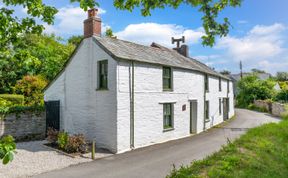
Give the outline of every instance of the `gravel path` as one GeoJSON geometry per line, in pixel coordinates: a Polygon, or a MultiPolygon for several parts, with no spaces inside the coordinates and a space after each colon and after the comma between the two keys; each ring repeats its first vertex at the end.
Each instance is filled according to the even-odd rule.
{"type": "MultiPolygon", "coordinates": [[[[28,177],[49,171],[64,168],[68,166],[91,161],[91,159],[79,157],[73,158],[66,156],[48,148],[42,145],[46,142],[44,141],[34,141],[28,142],[17,143],[17,152],[13,161],[7,165],[0,164],[0,178],[11,178],[28,177]]],[[[96,157],[104,157],[110,154],[96,154],[96,157]]]]}

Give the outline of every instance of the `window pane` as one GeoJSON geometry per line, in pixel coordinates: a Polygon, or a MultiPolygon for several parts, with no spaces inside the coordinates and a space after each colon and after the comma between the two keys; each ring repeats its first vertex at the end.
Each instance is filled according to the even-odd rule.
{"type": "Polygon", "coordinates": [[[99,69],[98,73],[99,85],[98,87],[104,89],[108,88],[107,87],[107,83],[108,67],[108,62],[107,60],[105,61],[99,61],[98,66],[99,64],[99,68],[97,69],[99,69]]]}
{"type": "Polygon", "coordinates": [[[172,111],[173,113],[172,108],[173,108],[171,103],[165,103],[167,104],[163,104],[163,121],[164,129],[171,128],[173,127],[173,120],[172,111]]]}

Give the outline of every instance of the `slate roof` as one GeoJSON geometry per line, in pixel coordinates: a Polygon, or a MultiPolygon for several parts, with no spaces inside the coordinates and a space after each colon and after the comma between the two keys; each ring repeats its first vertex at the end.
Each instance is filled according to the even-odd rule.
{"type": "Polygon", "coordinates": [[[187,69],[188,69],[220,77],[224,78],[228,80],[232,80],[231,79],[215,71],[209,67],[202,63],[192,58],[186,57],[180,54],[176,51],[162,46],[153,42],[151,46],[142,45],[126,41],[108,37],[102,37],[94,36],[94,41],[103,49],[114,58],[142,62],[162,65],[187,69]]]}

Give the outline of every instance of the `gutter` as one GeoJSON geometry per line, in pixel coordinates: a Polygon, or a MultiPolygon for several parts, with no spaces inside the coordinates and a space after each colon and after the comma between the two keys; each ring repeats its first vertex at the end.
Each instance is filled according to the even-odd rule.
{"type": "Polygon", "coordinates": [[[129,81],[130,85],[129,89],[130,99],[130,148],[133,149],[134,149],[134,61],[131,61],[131,65],[129,69],[129,81]]]}

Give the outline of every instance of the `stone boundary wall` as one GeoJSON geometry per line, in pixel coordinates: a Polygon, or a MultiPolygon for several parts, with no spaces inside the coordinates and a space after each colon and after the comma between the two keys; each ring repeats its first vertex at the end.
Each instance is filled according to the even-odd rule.
{"type": "Polygon", "coordinates": [[[288,112],[288,105],[286,104],[284,104],[276,102],[271,102],[263,100],[255,100],[254,103],[255,106],[262,108],[264,108],[272,114],[272,115],[279,116],[288,112]]]}
{"type": "Polygon", "coordinates": [[[0,120],[0,137],[7,135],[11,135],[18,141],[24,141],[37,140],[44,139],[45,137],[46,125],[46,120],[45,115],[44,113],[34,114],[36,113],[32,113],[28,113],[14,114],[10,114],[1,119],[0,120]]]}

